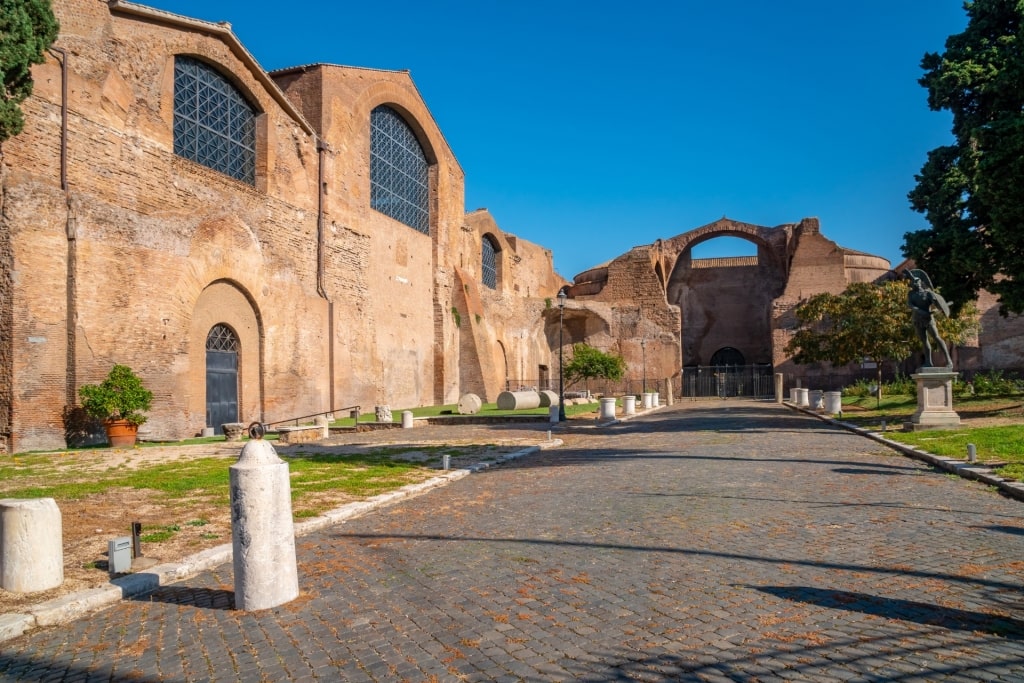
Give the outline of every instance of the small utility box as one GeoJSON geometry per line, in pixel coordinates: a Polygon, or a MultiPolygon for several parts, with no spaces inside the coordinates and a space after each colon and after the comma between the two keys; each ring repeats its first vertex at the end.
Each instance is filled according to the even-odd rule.
{"type": "Polygon", "coordinates": [[[111,574],[119,574],[131,571],[132,565],[132,537],[128,536],[124,536],[113,539],[108,542],[108,569],[111,574]]]}

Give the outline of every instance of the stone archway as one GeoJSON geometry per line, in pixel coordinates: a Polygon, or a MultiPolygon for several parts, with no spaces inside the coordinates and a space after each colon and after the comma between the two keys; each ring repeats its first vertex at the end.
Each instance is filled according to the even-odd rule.
{"type": "Polygon", "coordinates": [[[791,231],[791,227],[769,228],[723,219],[665,241],[662,247],[672,266],[666,289],[668,303],[679,306],[681,314],[680,331],[682,365],[711,366],[714,353],[724,347],[731,347],[748,363],[772,363],[771,302],[784,291],[786,280],[786,247],[791,231]],[[736,237],[750,242],[757,246],[757,256],[698,259],[692,257],[693,246],[721,237],[736,237]]]}
{"type": "MultiPolygon", "coordinates": [[[[237,394],[235,398],[237,406],[235,421],[262,420],[262,384],[263,332],[258,312],[247,293],[236,282],[221,280],[212,283],[202,290],[195,304],[190,329],[188,424],[191,432],[200,434],[204,427],[211,426],[217,429],[220,424],[208,424],[209,412],[207,397],[209,376],[208,357],[210,332],[219,327],[230,329],[235,339],[237,350],[235,376],[237,394]]],[[[226,375],[219,380],[230,382],[226,375]]]]}

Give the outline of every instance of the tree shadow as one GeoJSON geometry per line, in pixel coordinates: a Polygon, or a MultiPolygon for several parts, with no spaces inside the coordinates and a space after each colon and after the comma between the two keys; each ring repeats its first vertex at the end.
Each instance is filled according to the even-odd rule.
{"type": "Polygon", "coordinates": [[[904,599],[882,597],[869,594],[804,586],[751,586],[749,588],[790,601],[812,604],[827,608],[858,612],[863,614],[939,627],[945,629],[985,634],[1015,640],[1024,640],[1024,621],[1006,616],[988,614],[904,599]]]}

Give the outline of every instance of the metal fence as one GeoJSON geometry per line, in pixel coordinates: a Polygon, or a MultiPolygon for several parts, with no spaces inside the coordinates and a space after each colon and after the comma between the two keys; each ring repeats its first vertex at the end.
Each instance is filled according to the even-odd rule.
{"type": "Polygon", "coordinates": [[[679,395],[683,398],[732,398],[736,397],[755,398],[769,398],[774,396],[774,373],[771,365],[726,365],[722,366],[708,366],[684,367],[679,395]]]}

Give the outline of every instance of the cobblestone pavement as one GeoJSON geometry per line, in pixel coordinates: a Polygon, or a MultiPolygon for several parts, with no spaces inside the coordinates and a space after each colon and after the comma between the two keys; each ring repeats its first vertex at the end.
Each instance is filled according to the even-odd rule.
{"type": "Polygon", "coordinates": [[[286,606],[253,614],[233,611],[230,564],[62,627],[42,630],[0,645],[0,680],[276,681],[625,681],[1024,681],[1024,601],[1020,592],[1024,559],[1024,507],[977,484],[941,474],[860,437],[774,404],[730,401],[686,404],[604,428],[562,429],[566,445],[461,479],[448,486],[298,541],[302,597],[286,606]]]}

